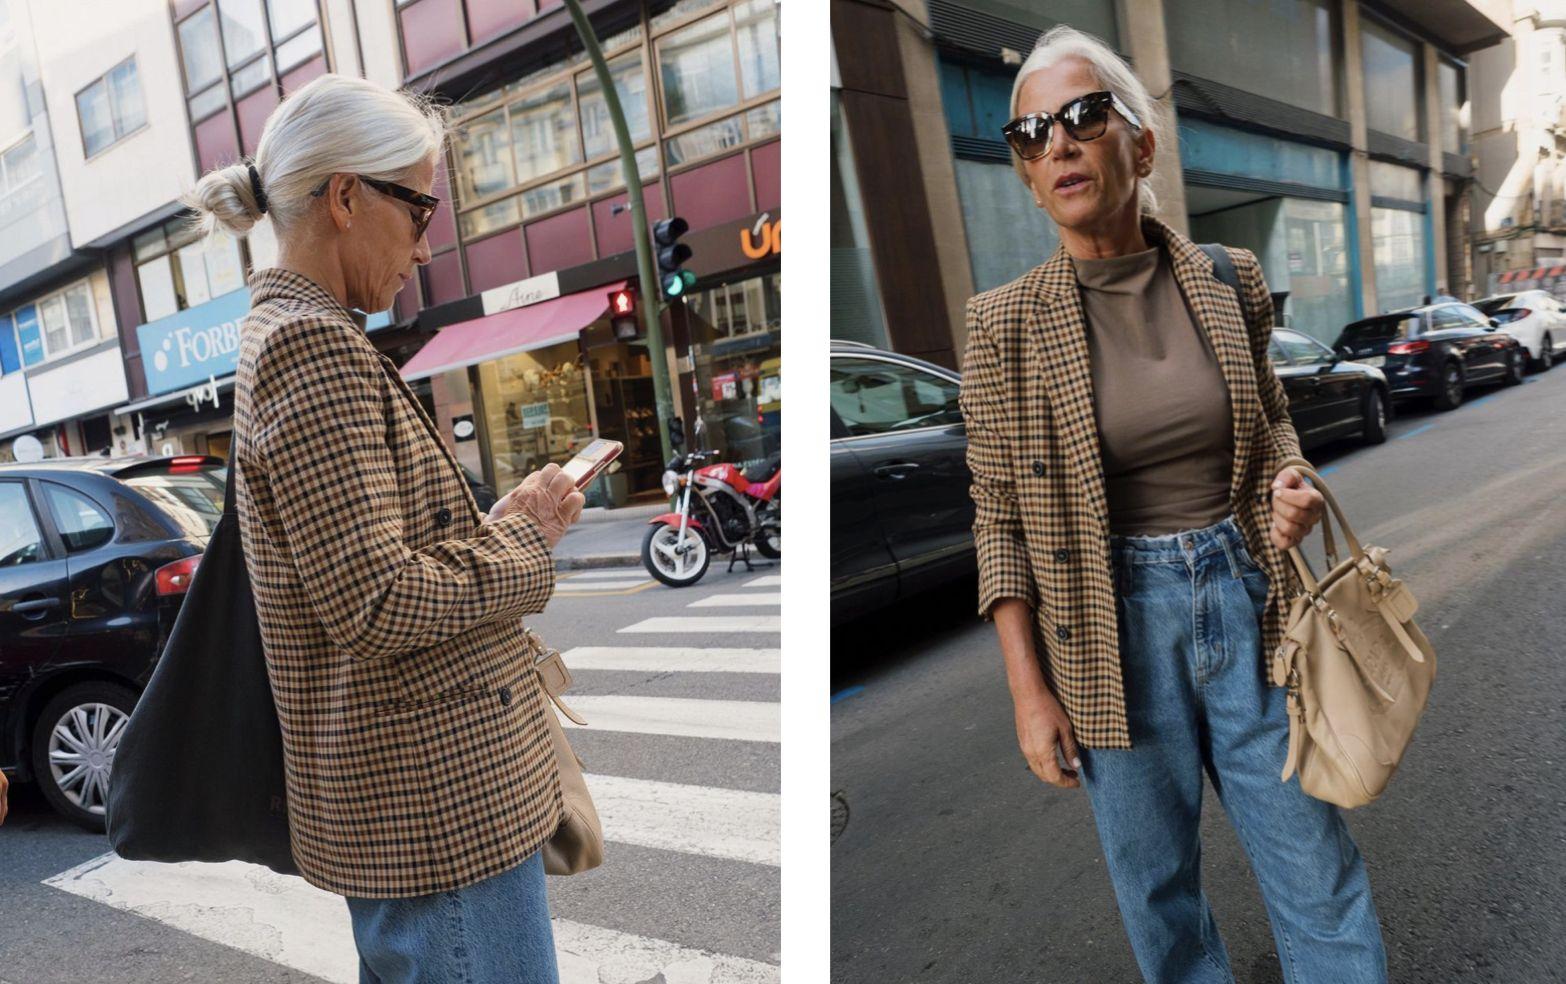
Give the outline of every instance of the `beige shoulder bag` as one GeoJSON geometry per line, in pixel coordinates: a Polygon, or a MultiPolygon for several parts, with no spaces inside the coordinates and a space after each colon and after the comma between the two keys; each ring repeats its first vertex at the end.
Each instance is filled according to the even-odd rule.
{"type": "Polygon", "coordinates": [[[1404,754],[1427,701],[1437,665],[1432,645],[1412,620],[1418,604],[1405,583],[1391,576],[1384,547],[1362,547],[1325,482],[1304,458],[1290,456],[1278,468],[1293,466],[1321,492],[1329,508],[1321,518],[1328,572],[1315,580],[1298,546],[1287,551],[1306,589],[1293,602],[1282,643],[1271,660],[1273,683],[1287,687],[1290,722],[1289,749],[1281,777],[1285,782],[1297,770],[1301,789],[1309,795],[1350,809],[1370,802],[1382,793],[1404,754]],[[1350,556],[1339,562],[1331,530],[1331,516],[1335,514],[1349,545],[1350,556]]]}
{"type": "MultiPolygon", "coordinates": [[[[547,713],[551,736],[557,758],[562,804],[561,825],[542,849],[547,875],[572,875],[595,868],[603,862],[604,842],[601,824],[587,787],[580,760],[571,748],[554,709],[550,708],[547,713]]],[[[531,629],[523,628],[541,687],[555,707],[578,725],[587,724],[559,698],[571,685],[571,676],[558,650],[548,647],[531,629]]]]}

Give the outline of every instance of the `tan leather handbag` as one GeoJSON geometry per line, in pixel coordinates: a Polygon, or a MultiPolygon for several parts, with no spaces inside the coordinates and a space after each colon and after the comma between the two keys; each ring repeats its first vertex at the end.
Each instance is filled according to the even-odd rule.
{"type": "Polygon", "coordinates": [[[1328,572],[1318,581],[1297,546],[1288,551],[1305,587],[1291,607],[1283,641],[1271,660],[1273,683],[1287,687],[1291,737],[1281,780],[1298,771],[1301,789],[1309,795],[1350,809],[1371,802],[1383,792],[1404,754],[1424,708],[1435,675],[1436,661],[1432,645],[1412,620],[1418,604],[1403,580],[1392,577],[1383,546],[1362,547],[1325,482],[1304,458],[1290,456],[1278,468],[1294,466],[1321,492],[1329,508],[1321,518],[1328,572]],[[1351,554],[1340,563],[1331,530],[1331,515],[1336,515],[1351,554]]]}
{"type": "MultiPolygon", "coordinates": [[[[548,712],[549,727],[557,758],[562,804],[561,826],[542,848],[546,873],[550,875],[572,875],[595,868],[603,862],[604,840],[601,824],[585,781],[582,764],[567,741],[564,729],[553,709],[548,712]]],[[[558,650],[549,647],[530,629],[523,629],[541,686],[558,710],[578,725],[587,724],[559,698],[571,686],[571,676],[558,650]]]]}

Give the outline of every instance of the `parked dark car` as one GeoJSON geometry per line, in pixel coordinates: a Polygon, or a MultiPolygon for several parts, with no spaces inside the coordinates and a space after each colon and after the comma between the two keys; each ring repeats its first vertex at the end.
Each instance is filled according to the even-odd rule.
{"type": "Polygon", "coordinates": [[[0,769],[22,781],[37,781],[47,801],[59,812],[88,829],[103,830],[108,775],[119,736],[161,652],[205,546],[221,515],[226,473],[223,459],[202,454],[127,458],[79,457],[0,465],[0,769]]]}
{"type": "Polygon", "coordinates": [[[1526,372],[1527,353],[1513,336],[1499,330],[1499,324],[1468,304],[1449,302],[1404,309],[1354,322],[1345,327],[1332,347],[1342,356],[1381,368],[1389,384],[1392,399],[1430,398],[1437,409],[1451,410],[1462,403],[1467,387],[1485,383],[1520,384],[1526,372]]]}
{"type": "Polygon", "coordinates": [[[1387,380],[1382,370],[1359,362],[1346,360],[1316,339],[1297,331],[1281,327],[1273,329],[1270,352],[1274,368],[1288,396],[1291,419],[1303,450],[1337,439],[1358,434],[1368,444],[1384,443],[1390,403],[1387,380]]]}
{"type": "Polygon", "coordinates": [[[832,621],[836,623],[977,570],[972,533],[974,508],[969,491],[965,428],[959,404],[960,376],[953,371],[919,359],[850,342],[833,341],[830,354],[831,498],[831,559],[832,621]]]}

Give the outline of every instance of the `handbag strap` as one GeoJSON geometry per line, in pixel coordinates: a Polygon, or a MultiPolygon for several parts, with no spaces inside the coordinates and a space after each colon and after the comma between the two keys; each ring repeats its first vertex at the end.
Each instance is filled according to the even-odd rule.
{"type": "MultiPolygon", "coordinates": [[[[1289,456],[1280,463],[1279,468],[1293,467],[1311,480],[1313,486],[1322,493],[1331,513],[1335,514],[1349,545],[1350,553],[1356,563],[1366,555],[1334,495],[1317,471],[1303,457],[1289,456]]],[[[1319,586],[1298,546],[1289,548],[1289,555],[1308,592],[1314,594],[1319,593],[1319,586]]],[[[1329,559],[1336,567],[1336,550],[1330,538],[1330,521],[1325,513],[1323,519],[1323,532],[1329,547],[1329,559]]]]}
{"type": "Polygon", "coordinates": [[[235,509],[235,473],[237,469],[236,457],[231,450],[226,465],[226,474],[223,513],[224,516],[237,516],[235,509]]]}

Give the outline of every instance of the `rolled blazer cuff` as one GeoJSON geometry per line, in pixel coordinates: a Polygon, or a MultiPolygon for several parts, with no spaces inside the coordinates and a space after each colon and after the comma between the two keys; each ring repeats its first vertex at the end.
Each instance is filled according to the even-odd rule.
{"type": "Polygon", "coordinates": [[[993,622],[993,607],[996,602],[1007,597],[1022,598],[1032,611],[1038,608],[1038,598],[1025,546],[1016,535],[1006,531],[978,531],[976,538],[979,578],[978,614],[984,620],[993,622]]]}
{"type": "Polygon", "coordinates": [[[518,556],[520,576],[524,581],[524,589],[514,608],[514,615],[532,615],[542,612],[553,595],[556,585],[556,572],[552,551],[542,531],[535,520],[524,512],[518,511],[486,525],[487,529],[504,540],[508,546],[518,556]]]}

